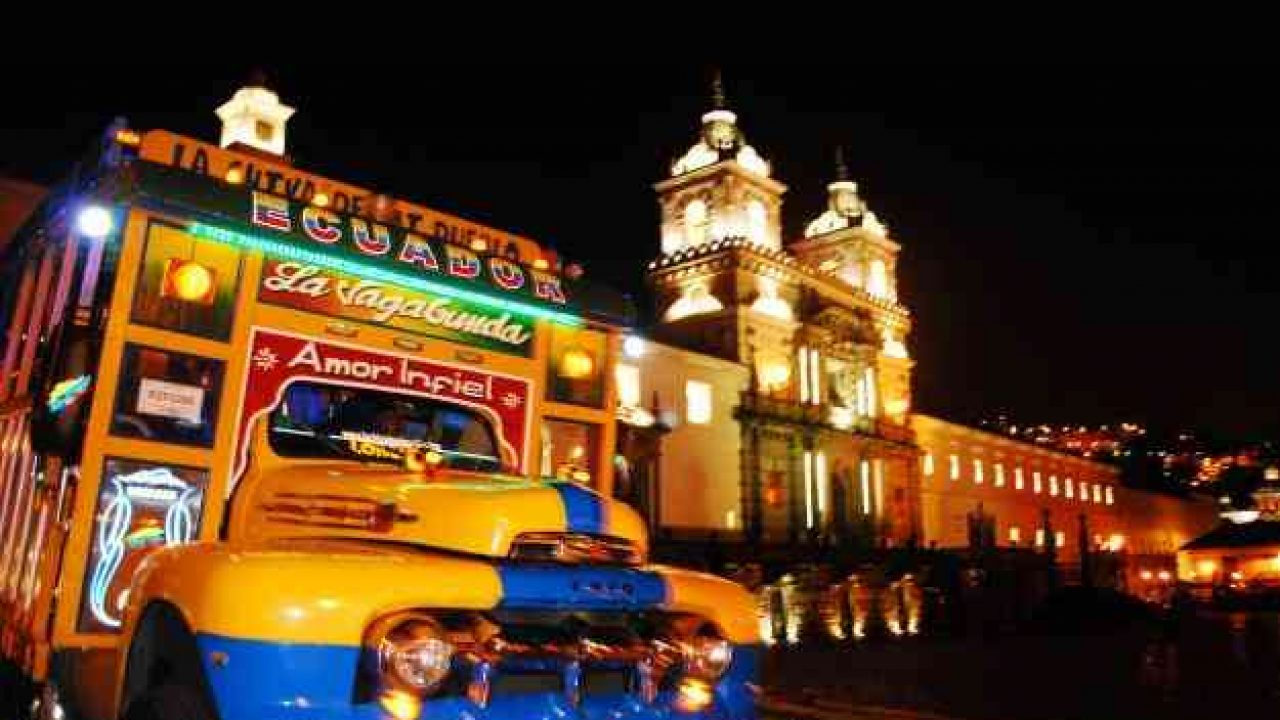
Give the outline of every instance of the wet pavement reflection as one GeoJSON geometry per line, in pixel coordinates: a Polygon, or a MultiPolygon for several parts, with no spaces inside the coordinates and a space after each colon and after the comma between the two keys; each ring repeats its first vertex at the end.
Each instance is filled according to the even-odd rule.
{"type": "Polygon", "coordinates": [[[863,707],[913,710],[970,720],[1172,719],[1204,719],[1242,712],[1266,717],[1280,711],[1280,612],[1217,612],[1200,610],[1103,634],[993,635],[958,638],[904,638],[771,649],[764,673],[771,698],[816,708],[863,707]]]}

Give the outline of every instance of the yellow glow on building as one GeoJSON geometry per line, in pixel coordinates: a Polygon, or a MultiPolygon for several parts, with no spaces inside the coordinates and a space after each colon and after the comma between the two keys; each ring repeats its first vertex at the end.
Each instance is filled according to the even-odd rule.
{"type": "Polygon", "coordinates": [[[633,365],[619,364],[615,370],[616,380],[618,388],[618,399],[621,405],[628,407],[634,407],[640,405],[641,397],[640,377],[639,368],[633,365]]]}
{"type": "Polygon", "coordinates": [[[927,453],[922,456],[922,472],[927,477],[931,477],[934,473],[934,459],[932,454],[927,453]]]}
{"type": "Polygon", "coordinates": [[[715,312],[723,309],[723,305],[707,288],[704,283],[694,283],[685,288],[684,292],[668,309],[664,315],[664,321],[674,321],[697,315],[715,312]]]}
{"type": "Polygon", "coordinates": [[[1023,490],[1025,486],[1023,468],[1020,466],[1016,466],[1014,474],[1014,486],[1015,490],[1023,490]]]}
{"type": "Polygon", "coordinates": [[[869,461],[864,459],[860,463],[860,482],[862,501],[863,515],[871,515],[872,511],[871,502],[871,470],[869,461]]]}
{"type": "Polygon", "coordinates": [[[777,280],[770,277],[761,276],[757,278],[758,296],[751,306],[751,311],[788,322],[793,320],[794,315],[791,305],[779,296],[777,280]]]}
{"type": "Polygon", "coordinates": [[[814,493],[813,488],[814,483],[813,462],[813,453],[806,450],[803,454],[803,473],[805,504],[806,524],[806,528],[813,529],[815,525],[814,493]]]}
{"type": "Polygon", "coordinates": [[[958,455],[952,454],[949,458],[949,462],[950,466],[949,471],[949,478],[954,481],[960,479],[960,460],[958,455]]]}
{"type": "Polygon", "coordinates": [[[981,484],[984,482],[983,467],[981,459],[977,458],[973,458],[973,480],[975,484],[981,484]]]}
{"type": "Polygon", "coordinates": [[[807,347],[802,346],[797,350],[798,360],[798,366],[800,371],[799,380],[799,385],[800,399],[801,403],[808,403],[811,396],[809,382],[809,374],[808,372],[809,360],[808,361],[809,351],[807,347]]]}
{"type": "Polygon", "coordinates": [[[760,381],[765,390],[778,390],[783,389],[789,384],[791,371],[787,363],[779,361],[764,361],[760,367],[760,381]]]}
{"type": "Polygon", "coordinates": [[[686,413],[687,421],[692,424],[706,424],[711,421],[712,413],[712,389],[710,384],[701,381],[689,380],[686,384],[685,392],[687,412],[686,413]]]}
{"type": "Polygon", "coordinates": [[[873,417],[877,415],[877,401],[875,372],[872,368],[868,367],[864,371],[864,382],[866,402],[866,415],[873,417]]]}
{"type": "Polygon", "coordinates": [[[827,487],[828,483],[827,468],[827,460],[825,452],[819,451],[815,457],[815,479],[817,486],[817,504],[818,514],[820,518],[825,517],[827,510],[827,487]]]}
{"type": "Polygon", "coordinates": [[[875,508],[875,512],[883,515],[885,506],[884,499],[884,462],[883,458],[875,458],[872,465],[873,469],[873,475],[875,508]]]}
{"type": "Polygon", "coordinates": [[[821,404],[823,400],[823,394],[820,368],[821,366],[820,353],[816,348],[810,351],[809,362],[809,381],[811,392],[811,400],[813,404],[821,404]]]}
{"type": "Polygon", "coordinates": [[[887,268],[884,261],[880,259],[874,259],[869,263],[868,281],[866,287],[868,293],[878,298],[887,299],[892,299],[888,278],[887,268]]]}
{"type": "Polygon", "coordinates": [[[994,485],[997,487],[1005,487],[1005,477],[1003,463],[996,462],[994,466],[994,485]]]}

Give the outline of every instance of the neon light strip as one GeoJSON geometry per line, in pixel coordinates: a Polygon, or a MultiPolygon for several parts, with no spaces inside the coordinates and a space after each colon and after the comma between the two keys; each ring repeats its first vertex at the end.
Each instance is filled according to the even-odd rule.
{"type": "Polygon", "coordinates": [[[164,467],[111,478],[113,497],[98,520],[97,545],[99,549],[99,557],[91,575],[88,601],[90,611],[101,624],[109,628],[118,628],[122,624],[108,605],[111,585],[129,550],[125,547],[124,540],[133,522],[134,506],[127,489],[135,485],[146,486],[153,483],[170,487],[175,486],[185,488],[179,497],[167,505],[164,523],[164,535],[165,547],[189,543],[195,538],[196,518],[191,505],[200,501],[200,489],[189,485],[164,467]]]}
{"type": "Polygon", "coordinates": [[[187,230],[195,236],[235,246],[245,250],[260,251],[273,255],[299,261],[366,278],[412,288],[519,314],[548,320],[562,325],[579,326],[583,324],[582,318],[573,314],[546,309],[461,288],[457,288],[416,277],[301,248],[275,240],[205,224],[200,222],[192,222],[187,230]]]}

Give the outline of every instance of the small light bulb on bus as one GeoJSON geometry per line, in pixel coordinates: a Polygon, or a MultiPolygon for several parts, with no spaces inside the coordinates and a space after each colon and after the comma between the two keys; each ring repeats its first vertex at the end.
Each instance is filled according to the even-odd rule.
{"type": "Polygon", "coordinates": [[[311,204],[317,207],[323,208],[328,206],[330,202],[329,196],[325,193],[321,192],[317,192],[312,198],[311,204]]]}
{"type": "Polygon", "coordinates": [[[477,252],[484,252],[487,248],[487,243],[482,239],[474,239],[470,244],[470,249],[477,252]]]}
{"type": "Polygon", "coordinates": [[[623,351],[626,356],[633,359],[641,357],[644,352],[644,343],[643,339],[637,336],[632,335],[625,338],[623,344],[623,351]]]}
{"type": "Polygon", "coordinates": [[[239,166],[231,166],[226,172],[224,176],[225,181],[229,184],[236,185],[243,183],[245,178],[244,172],[239,166]]]}
{"type": "Polygon", "coordinates": [[[77,228],[81,234],[94,239],[103,239],[111,232],[114,223],[111,213],[104,207],[96,205],[88,205],[80,210],[77,216],[76,223],[77,228]]]}

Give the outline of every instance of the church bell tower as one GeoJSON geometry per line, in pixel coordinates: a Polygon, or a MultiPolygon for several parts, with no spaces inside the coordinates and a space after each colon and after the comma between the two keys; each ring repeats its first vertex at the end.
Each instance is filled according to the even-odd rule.
{"type": "Polygon", "coordinates": [[[728,106],[720,76],[714,78],[710,109],[702,115],[699,136],[689,149],[671,165],[669,177],[655,184],[661,212],[661,255],[651,267],[650,279],[658,306],[658,334],[672,343],[745,363],[767,339],[749,337],[746,331],[752,308],[766,326],[762,334],[777,334],[776,343],[785,342],[794,330],[793,313],[777,275],[749,261],[748,254],[783,259],[781,209],[786,186],[772,178],[769,163],[747,142],[736,115],[728,106]]]}

